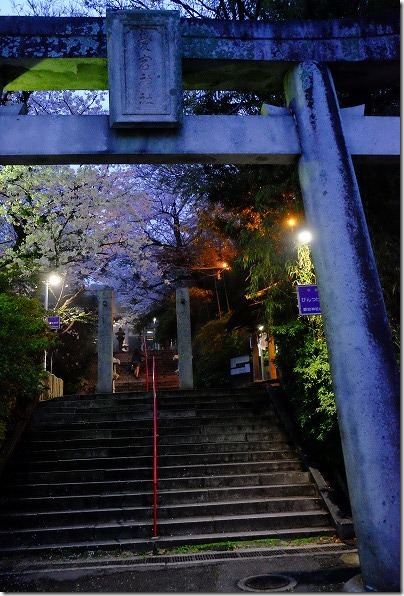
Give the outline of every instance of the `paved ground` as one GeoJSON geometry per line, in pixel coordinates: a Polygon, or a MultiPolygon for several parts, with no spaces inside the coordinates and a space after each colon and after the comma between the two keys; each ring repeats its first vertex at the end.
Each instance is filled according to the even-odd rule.
{"type": "MultiPolygon", "coordinates": [[[[21,592],[57,592],[70,593],[74,592],[101,593],[105,592],[132,593],[153,592],[208,593],[212,592],[239,593],[244,591],[279,592],[283,589],[271,589],[276,576],[285,576],[291,580],[288,592],[343,592],[346,582],[360,573],[359,562],[356,549],[348,544],[329,544],[260,549],[244,549],[228,552],[209,552],[192,555],[164,555],[139,557],[129,553],[107,558],[95,555],[86,558],[68,559],[51,559],[46,562],[17,560],[13,562],[3,560],[0,564],[0,589],[6,593],[21,592]],[[265,576],[258,586],[252,583],[253,590],[246,590],[238,585],[240,581],[256,576],[265,576]]],[[[356,589],[349,591],[363,591],[356,589]]]]}

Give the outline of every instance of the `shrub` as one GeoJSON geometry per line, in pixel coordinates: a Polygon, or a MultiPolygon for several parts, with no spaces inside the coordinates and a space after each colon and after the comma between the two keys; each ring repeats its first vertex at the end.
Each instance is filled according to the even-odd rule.
{"type": "Polygon", "coordinates": [[[284,386],[291,398],[294,410],[302,430],[304,438],[312,442],[326,443],[338,427],[336,405],[334,397],[326,343],[324,337],[316,331],[314,333],[311,324],[298,319],[283,325],[274,327],[275,341],[278,347],[277,363],[282,371],[283,382],[284,386]]]}
{"type": "Polygon", "coordinates": [[[64,395],[74,394],[81,391],[84,383],[89,380],[87,378],[89,368],[97,353],[95,344],[96,336],[96,325],[91,321],[87,322],[75,322],[74,326],[67,332],[58,334],[55,339],[55,348],[53,354],[53,363],[52,372],[58,377],[63,379],[64,383],[64,395]]]}
{"type": "Polygon", "coordinates": [[[282,383],[287,401],[285,405],[297,424],[302,442],[333,486],[340,499],[340,505],[349,513],[349,504],[347,496],[346,478],[338,422],[336,404],[333,391],[326,344],[322,331],[321,322],[315,317],[310,317],[311,321],[301,318],[290,321],[283,325],[274,326],[273,330],[277,351],[277,365],[281,371],[282,383]]]}
{"type": "Polygon", "coordinates": [[[194,345],[194,362],[195,374],[194,379],[196,388],[226,387],[230,385],[230,359],[244,354],[249,352],[248,342],[250,337],[245,330],[238,330],[230,331],[225,327],[230,315],[226,315],[220,319],[210,321],[199,330],[195,338],[194,345]]]}
{"type": "Polygon", "coordinates": [[[10,294],[0,293],[0,344],[2,348],[2,353],[0,361],[0,441],[3,441],[12,430],[18,418],[30,403],[37,399],[42,389],[42,382],[44,374],[42,361],[44,353],[49,344],[47,326],[44,320],[43,311],[38,301],[10,294]]]}

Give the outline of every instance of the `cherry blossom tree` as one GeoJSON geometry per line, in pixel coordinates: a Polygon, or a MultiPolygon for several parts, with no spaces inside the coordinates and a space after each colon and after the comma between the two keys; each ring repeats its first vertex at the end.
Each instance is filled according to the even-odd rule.
{"type": "Polygon", "coordinates": [[[147,247],[150,243],[145,232],[146,223],[150,214],[151,201],[145,192],[137,189],[131,169],[122,169],[106,166],[95,167],[91,166],[70,167],[66,166],[6,166],[1,169],[0,214],[3,234],[0,246],[0,264],[28,291],[35,280],[51,271],[59,271],[73,287],[82,287],[94,282],[120,278],[129,268],[132,281],[149,269],[147,247]]]}

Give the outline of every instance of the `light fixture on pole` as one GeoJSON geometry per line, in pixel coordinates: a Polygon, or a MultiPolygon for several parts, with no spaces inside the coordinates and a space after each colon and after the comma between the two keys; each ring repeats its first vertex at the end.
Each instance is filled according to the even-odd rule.
{"type": "MultiPolygon", "coordinates": [[[[44,308],[45,312],[46,311],[48,310],[49,296],[49,287],[51,286],[55,286],[59,285],[62,281],[62,277],[57,274],[52,274],[44,281],[45,285],[44,308]]],[[[44,369],[46,372],[47,366],[47,352],[45,349],[44,358],[44,369]]]]}
{"type": "Polygon", "coordinates": [[[300,243],[307,244],[311,242],[313,237],[311,232],[308,230],[302,230],[298,235],[297,237],[300,243]]]}
{"type": "Polygon", "coordinates": [[[51,274],[45,281],[45,288],[44,309],[48,311],[49,291],[49,287],[52,286],[56,286],[60,284],[62,280],[61,276],[57,274],[51,274]]]}

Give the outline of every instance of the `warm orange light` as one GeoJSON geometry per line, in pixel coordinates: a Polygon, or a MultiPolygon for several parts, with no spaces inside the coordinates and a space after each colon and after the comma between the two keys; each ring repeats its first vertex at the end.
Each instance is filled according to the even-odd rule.
{"type": "Polygon", "coordinates": [[[287,221],[287,223],[290,227],[294,227],[297,223],[297,221],[294,217],[290,217],[287,221]]]}
{"type": "Polygon", "coordinates": [[[221,265],[222,268],[225,269],[229,268],[229,266],[227,262],[223,262],[221,265]]]}

